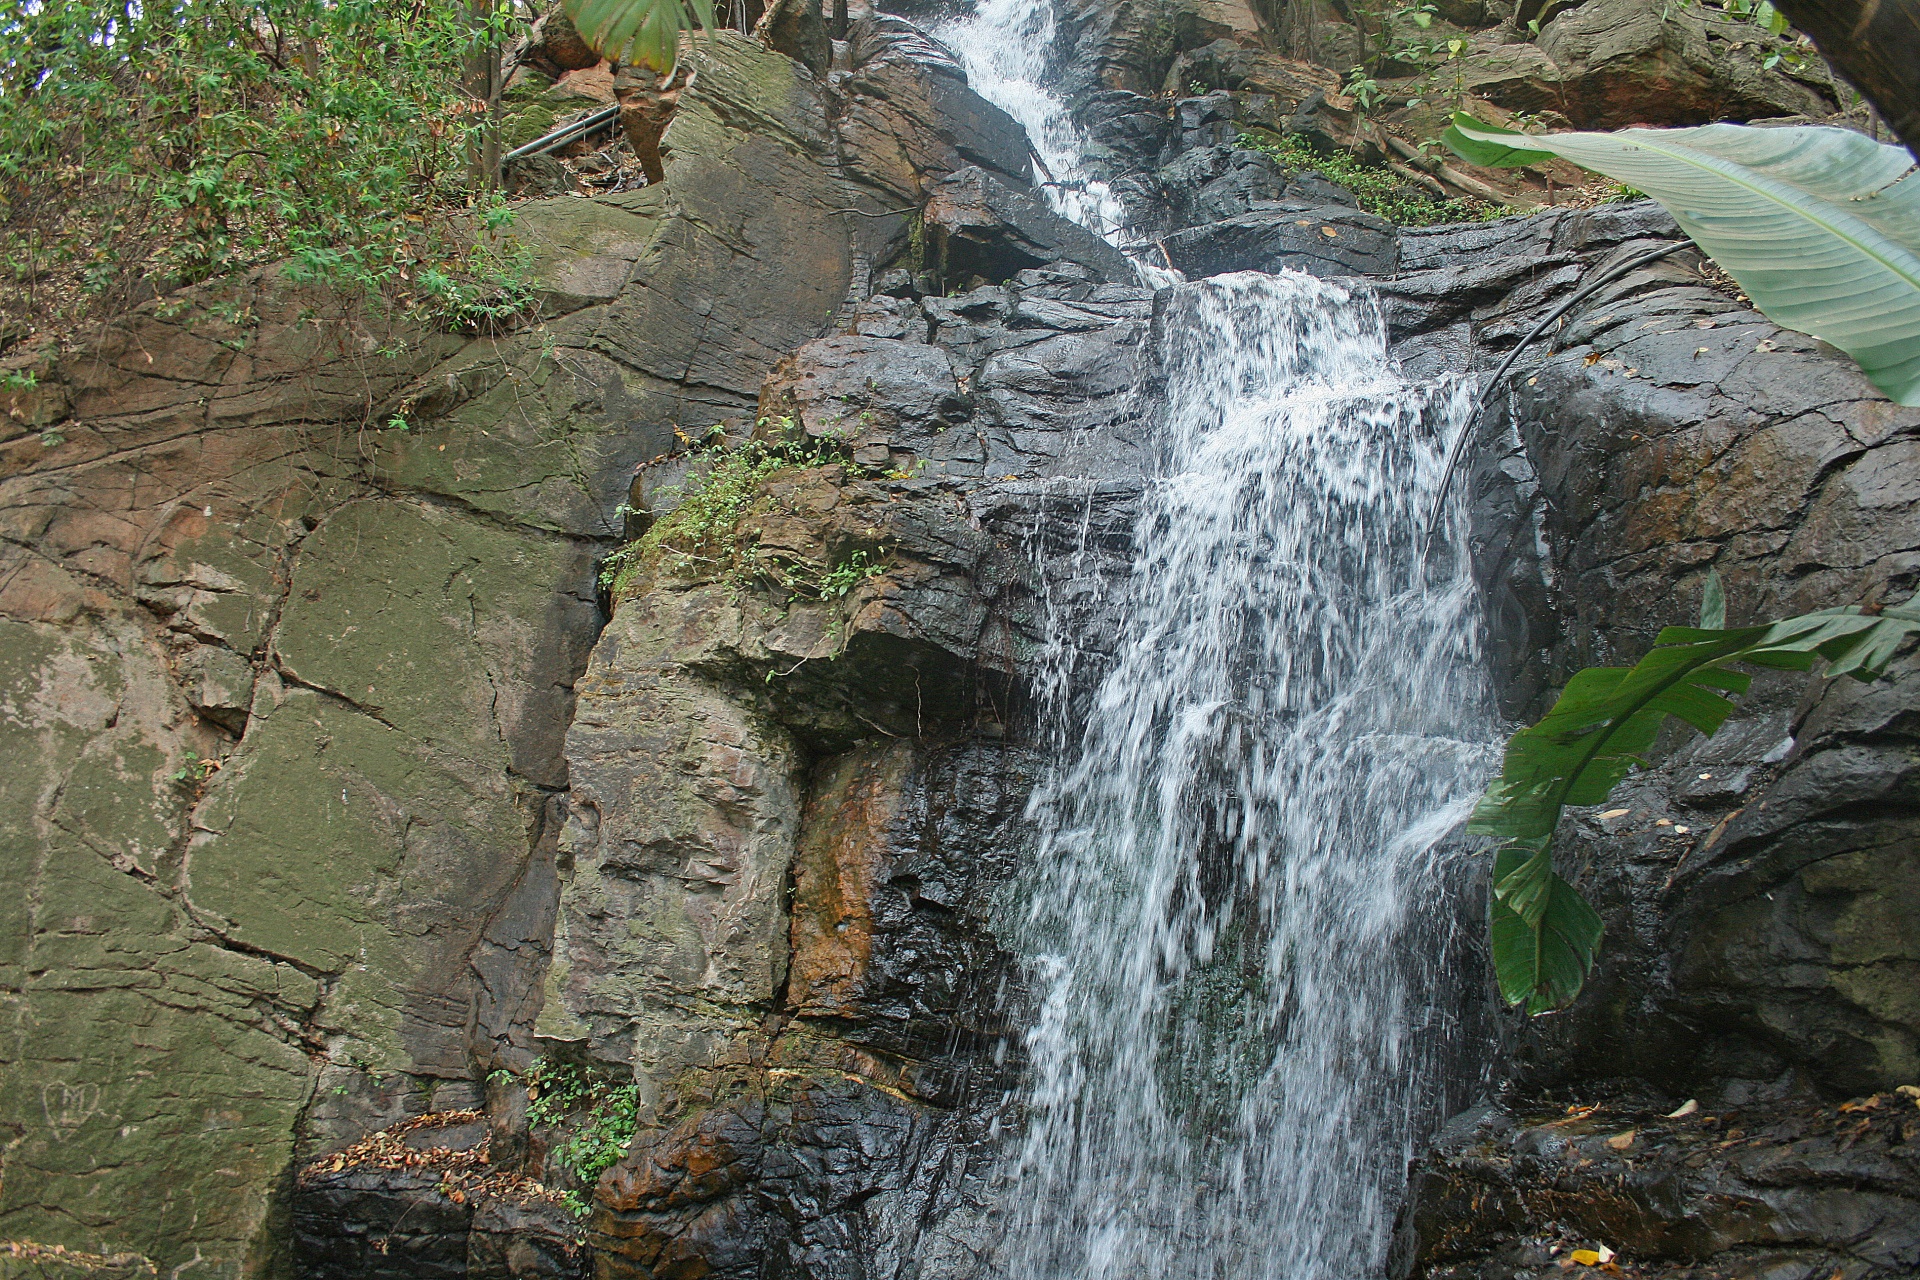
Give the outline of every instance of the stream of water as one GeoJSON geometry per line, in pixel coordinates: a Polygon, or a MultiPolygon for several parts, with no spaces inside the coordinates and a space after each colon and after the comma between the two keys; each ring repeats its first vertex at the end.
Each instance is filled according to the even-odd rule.
{"type": "MultiPolygon", "coordinates": [[[[1424,556],[1422,523],[1450,441],[1471,407],[1467,383],[1408,381],[1391,359],[1379,310],[1368,294],[1288,271],[1176,283],[1163,303],[1164,464],[1143,495],[1115,655],[1079,724],[1057,719],[1062,761],[1031,802],[1041,842],[1008,924],[1035,985],[1022,1130],[1011,1151],[1003,1270],[1016,1280],[1361,1280],[1382,1272],[1407,1166],[1461,1047],[1453,1000],[1463,859],[1446,841],[1490,768],[1494,735],[1478,651],[1479,620],[1458,517],[1424,556]]],[[[1049,0],[986,0],[976,18],[942,30],[981,90],[1020,119],[1055,177],[1081,176],[1079,137],[1044,72],[1054,27],[1049,0]]],[[[1117,239],[1121,212],[1099,182],[1054,187],[1059,209],[1117,239]]]]}

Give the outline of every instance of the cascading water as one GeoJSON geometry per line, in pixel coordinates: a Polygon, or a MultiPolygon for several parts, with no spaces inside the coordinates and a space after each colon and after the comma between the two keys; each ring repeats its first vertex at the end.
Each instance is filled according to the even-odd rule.
{"type": "MultiPolygon", "coordinates": [[[[1034,990],[1023,1128],[1012,1153],[1001,1269],[1015,1280],[1358,1280],[1381,1272],[1409,1156],[1437,1105],[1461,1035],[1450,998],[1464,863],[1443,844],[1493,762],[1492,729],[1476,647],[1479,620],[1459,522],[1443,531],[1430,562],[1422,526],[1448,443],[1465,422],[1471,389],[1457,380],[1415,385],[1399,375],[1371,296],[1303,275],[1246,273],[1175,285],[1161,312],[1165,465],[1142,499],[1119,644],[1080,724],[1066,714],[1074,638],[1055,636],[1038,687],[1051,693],[1062,762],[1031,803],[1041,842],[1005,930],[1026,956],[1034,990]]],[[[1022,122],[1047,169],[1056,209],[1120,242],[1123,211],[1106,186],[1086,177],[1080,136],[1064,103],[1046,86],[1055,30],[1051,0],[984,0],[976,16],[941,29],[980,91],[1022,122]]]]}
{"type": "Polygon", "coordinates": [[[1388,359],[1380,316],[1370,299],[1304,275],[1243,273],[1177,286],[1166,308],[1167,466],[1143,497],[1121,641],[1065,766],[1035,794],[1041,842],[1013,930],[1035,969],[1039,1010],[1028,1036],[1027,1125],[1010,1191],[1009,1273],[1023,1277],[1352,1280],[1379,1272],[1412,1145],[1459,1031],[1444,1010],[1460,864],[1438,852],[1489,762],[1474,588],[1463,570],[1427,566],[1421,527],[1449,440],[1471,405],[1464,384],[1408,384],[1388,359]]]}
{"type": "Polygon", "coordinates": [[[1122,237],[1125,220],[1123,208],[1107,184],[1086,174],[1082,133],[1065,104],[1048,85],[1056,32],[1052,0],[983,0],[972,15],[937,26],[935,34],[952,49],[967,72],[971,87],[1019,121],[1046,171],[1040,175],[1052,206],[1065,216],[1114,241],[1122,237]]]}

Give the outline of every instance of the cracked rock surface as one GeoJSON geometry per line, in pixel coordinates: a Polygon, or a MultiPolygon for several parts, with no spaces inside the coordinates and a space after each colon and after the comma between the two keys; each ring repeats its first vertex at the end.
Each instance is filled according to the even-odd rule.
{"type": "MultiPolygon", "coordinates": [[[[1,874],[17,898],[0,955],[0,1112],[6,1127],[0,1235],[223,1276],[281,1273],[290,1263],[285,1176],[291,1164],[409,1116],[479,1104],[486,1071],[526,1066],[552,932],[567,763],[561,749],[586,657],[604,621],[592,574],[620,533],[614,514],[640,461],[668,451],[674,434],[750,411],[779,356],[826,330],[865,265],[906,233],[880,165],[848,165],[835,124],[847,105],[791,60],[724,33],[710,42],[665,134],[665,182],[609,198],[524,204],[516,225],[542,284],[539,314],[514,334],[478,337],[403,327],[260,272],[131,315],[79,353],[8,352],[40,381],[0,425],[1,874]]],[[[906,117],[915,129],[956,103],[997,139],[973,145],[969,161],[1003,156],[1013,125],[958,84],[921,90],[906,117]]],[[[873,73],[903,102],[932,70],[899,56],[873,73]]],[[[962,157],[915,135],[934,182],[962,157]]]]}
{"type": "MultiPolygon", "coordinates": [[[[1109,662],[1138,497],[1159,456],[1156,304],[1110,248],[1054,217],[1024,182],[1025,140],[914,27],[882,14],[858,20],[825,77],[747,38],[715,34],[656,141],[665,180],[633,192],[522,205],[516,231],[535,253],[541,314],[498,337],[402,328],[262,272],[132,316],[80,353],[5,352],[4,366],[37,373],[0,426],[0,874],[17,898],[0,956],[0,1237],[87,1252],[95,1274],[952,1277],[1019,1272],[994,1252],[995,1179],[1026,1010],[998,915],[1027,845],[1025,797],[1056,746],[1033,733],[1037,699],[1073,708],[1109,662]],[[574,1218],[554,1201],[471,1198],[433,1162],[329,1160],[372,1135],[445,1129],[454,1162],[557,1178],[552,1133],[529,1127],[523,1074],[539,1053],[597,1066],[636,1084],[637,1133],[574,1218]],[[754,493],[744,576],[692,558],[642,557],[613,600],[596,589],[598,563],[648,521],[669,519],[707,434],[796,450],[754,493]],[[1031,685],[1047,644],[1065,683],[1031,685]]],[[[1608,919],[1607,962],[1574,1012],[1508,1028],[1484,1105],[1452,1123],[1414,1173],[1398,1268],[1453,1280],[1544,1274],[1597,1234],[1639,1275],[1877,1280],[1912,1270],[1913,1138],[1897,1087],[1920,1077],[1920,890],[1914,877],[1915,675],[1910,654],[1886,684],[1829,688],[1775,680],[1710,744],[1673,744],[1602,813],[1571,815],[1561,847],[1608,919]]],[[[1725,576],[1736,620],[1912,593],[1920,566],[1920,413],[1891,406],[1840,356],[1764,322],[1686,252],[1617,281],[1552,329],[1493,398],[1464,482],[1503,710],[1530,718],[1573,669],[1637,657],[1661,625],[1691,620],[1709,566],[1725,576]]],[[[1250,103],[1217,91],[1156,106],[1163,66],[1123,7],[1086,3],[1067,25],[1095,134],[1180,267],[1366,275],[1410,371],[1485,373],[1590,271],[1677,233],[1645,202],[1448,228],[1392,229],[1322,179],[1225,146],[1250,103]]],[[[1298,79],[1261,110],[1318,121],[1337,78],[1190,49],[1193,75],[1298,79]]]]}

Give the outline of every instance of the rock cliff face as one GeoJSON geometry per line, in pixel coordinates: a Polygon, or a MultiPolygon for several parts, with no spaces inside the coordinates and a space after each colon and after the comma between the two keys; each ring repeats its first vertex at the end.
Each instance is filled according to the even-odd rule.
{"type": "MultiPolygon", "coordinates": [[[[0,422],[1,859],[18,899],[1,959],[1,1270],[50,1275],[977,1277],[1020,1269],[994,1253],[997,1144],[1017,1124],[1021,976],[996,937],[1032,782],[1055,744],[1036,739],[1034,706],[1068,704],[1100,669],[1142,479],[1157,463],[1154,299],[1114,249],[1053,215],[1028,184],[1025,139],[925,36],[884,14],[857,21],[826,77],[746,36],[715,35],[669,102],[647,85],[616,86],[656,148],[662,179],[635,192],[521,204],[515,233],[535,251],[541,311],[510,334],[445,333],[303,293],[270,271],[146,308],[74,355],[13,348],[0,366],[38,375],[0,422]],[[567,1173],[579,1125],[527,1107],[540,1062],[634,1089],[601,1178],[567,1173]],[[595,574],[623,542],[673,522],[706,440],[766,464],[705,543],[644,539],[608,591],[595,574]]],[[[1605,815],[1572,817],[1565,848],[1609,918],[1607,965],[1572,1014],[1509,1027],[1484,1103],[1451,1123],[1414,1176],[1399,1269],[1444,1277],[1547,1274],[1569,1246],[1604,1241],[1642,1274],[1882,1277],[1920,1268],[1913,1101],[1889,1091],[1920,1078],[1920,883],[1914,879],[1915,673],[1910,655],[1886,684],[1828,689],[1777,680],[1711,743],[1673,745],[1605,815]]],[[[1920,414],[1888,405],[1841,356],[1769,325],[1687,251],[1613,284],[1550,332],[1494,397],[1469,485],[1504,709],[1530,717],[1574,668],[1637,656],[1660,625],[1689,620],[1709,566],[1726,576],[1736,619],[1909,595],[1920,578],[1920,414]]],[[[1178,268],[1370,276],[1408,366],[1485,372],[1587,273],[1677,232],[1644,202],[1423,231],[1382,223],[1323,177],[1229,145],[1242,122],[1348,129],[1335,75],[1251,46],[1292,39],[1265,9],[1213,5],[1166,25],[1139,6],[1073,8],[1061,49],[1111,173],[1178,268]]],[[[1548,8],[1540,42],[1500,46],[1579,102],[1565,68],[1638,55],[1574,45],[1607,1],[1548,8]]]]}
{"type": "MultiPolygon", "coordinates": [[[[1892,1276],[1920,1265],[1915,1099],[1893,1091],[1916,1080],[1914,861],[1915,657],[1907,654],[1874,686],[1771,677],[1711,741],[1674,740],[1600,812],[1569,818],[1563,849],[1608,918],[1607,954],[1597,980],[1570,1013],[1514,1027],[1510,1103],[1463,1118],[1423,1174],[1412,1220],[1414,1256],[1435,1275],[1545,1275],[1551,1243],[1607,1242],[1644,1274],[1892,1276]],[[1691,1118],[1661,1118],[1693,1099],[1691,1118]]],[[[1736,623],[1842,604],[1899,602],[1915,591],[1920,415],[1872,395],[1854,368],[1810,338],[1776,329],[1680,257],[1630,275],[1567,318],[1548,356],[1523,362],[1486,429],[1507,434],[1478,477],[1486,575],[1508,709],[1530,717],[1575,668],[1636,660],[1660,626],[1690,622],[1709,567],[1725,577],[1736,623]]],[[[1492,229],[1401,236],[1403,276],[1382,288],[1416,358],[1445,358],[1529,324],[1573,252],[1605,242],[1603,216],[1571,214],[1492,229]],[[1421,265],[1474,299],[1451,316],[1428,311],[1421,265]]]]}
{"type": "Polygon", "coordinates": [[[72,357],[15,349],[5,360],[38,384],[11,397],[4,442],[5,803],[6,879],[25,906],[7,916],[3,1098],[8,1128],[0,1229],[7,1237],[228,1276],[286,1269],[292,1163],[414,1114],[479,1105],[486,1073],[526,1066],[552,934],[574,691],[604,618],[592,575],[621,532],[613,514],[640,462],[732,415],[751,414],[769,368],[828,326],[870,264],[907,236],[900,208],[960,159],[1019,166],[1018,130],[940,65],[893,52],[883,20],[866,24],[871,82],[833,95],[796,63],[742,38],[716,36],[666,130],[664,183],[619,196],[522,205],[516,233],[535,251],[541,313],[515,335],[479,338],[417,329],[305,295],[271,272],[145,309],[72,357]],[[877,145],[847,156],[840,121],[890,133],[927,168],[889,169],[877,145]]]}

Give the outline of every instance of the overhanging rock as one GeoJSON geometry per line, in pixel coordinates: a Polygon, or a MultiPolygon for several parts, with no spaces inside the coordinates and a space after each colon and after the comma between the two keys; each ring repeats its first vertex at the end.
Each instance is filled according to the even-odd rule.
{"type": "Polygon", "coordinates": [[[1054,213],[1033,193],[1016,189],[973,165],[952,174],[937,185],[924,213],[930,251],[935,252],[942,277],[960,283],[977,274],[990,283],[1000,283],[1020,271],[1063,261],[1081,264],[1106,283],[1132,282],[1136,274],[1125,255],[1091,232],[1054,213]]]}

